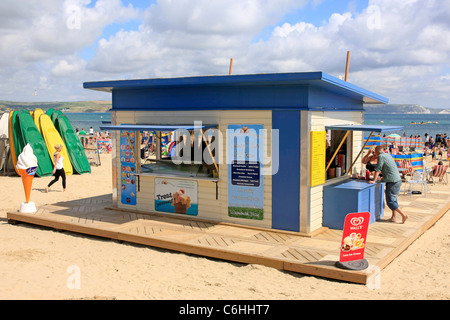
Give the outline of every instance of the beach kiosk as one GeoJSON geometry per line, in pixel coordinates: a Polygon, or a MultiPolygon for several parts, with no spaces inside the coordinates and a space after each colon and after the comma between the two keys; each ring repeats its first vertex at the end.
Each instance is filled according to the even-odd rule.
{"type": "Polygon", "coordinates": [[[91,82],[84,82],[84,88],[112,93],[111,124],[101,128],[113,132],[113,205],[121,209],[211,221],[290,231],[312,235],[325,227],[340,229],[347,212],[371,211],[371,221],[383,215],[383,184],[374,185],[350,178],[361,171],[360,162],[364,131],[379,132],[396,129],[392,127],[364,126],[363,104],[385,104],[388,99],[322,72],[294,73],[212,76],[91,82]],[[140,156],[141,138],[146,131],[154,133],[156,149],[154,157],[143,162],[140,156]],[[166,156],[160,149],[167,136],[172,137],[169,141],[177,156],[166,156]]]}

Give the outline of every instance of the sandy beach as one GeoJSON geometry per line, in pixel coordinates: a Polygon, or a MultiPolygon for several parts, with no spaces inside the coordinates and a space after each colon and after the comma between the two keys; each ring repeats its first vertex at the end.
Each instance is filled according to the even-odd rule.
{"type": "MultiPolygon", "coordinates": [[[[312,299],[450,299],[450,214],[446,214],[439,221],[382,271],[379,289],[371,289],[365,285],[347,283],[273,269],[268,267],[235,263],[111,240],[25,224],[11,225],[6,218],[7,211],[17,211],[24,200],[24,195],[21,178],[0,176],[0,299],[173,299],[178,300],[215,299],[265,299],[269,300],[312,299]],[[75,273],[79,274],[80,281],[76,287],[71,280],[75,273]]],[[[93,166],[91,174],[69,176],[67,191],[62,193],[61,182],[56,183],[48,194],[44,188],[53,177],[34,178],[31,199],[37,206],[47,204],[107,194],[111,193],[111,156],[104,153],[101,157],[102,166],[93,166]]],[[[432,185],[432,189],[449,188],[449,185],[432,185]]]]}

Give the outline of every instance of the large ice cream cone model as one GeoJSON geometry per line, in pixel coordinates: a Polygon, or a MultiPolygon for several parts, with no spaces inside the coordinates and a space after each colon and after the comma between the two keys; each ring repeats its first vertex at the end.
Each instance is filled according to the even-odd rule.
{"type": "Polygon", "coordinates": [[[29,203],[32,185],[32,180],[33,182],[34,175],[36,172],[36,170],[33,171],[35,172],[31,174],[27,173],[31,170],[19,169],[19,173],[21,176],[25,193],[26,203],[29,203]]]}
{"type": "Polygon", "coordinates": [[[25,194],[26,202],[21,204],[21,212],[32,212],[36,211],[34,203],[30,202],[30,198],[33,179],[37,169],[37,159],[33,152],[31,147],[28,143],[24,148],[21,154],[19,155],[16,167],[17,168],[22,179],[25,194]]]}

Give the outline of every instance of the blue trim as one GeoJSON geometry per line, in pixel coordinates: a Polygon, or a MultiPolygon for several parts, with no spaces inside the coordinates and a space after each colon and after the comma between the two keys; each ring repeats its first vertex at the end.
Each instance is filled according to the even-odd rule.
{"type": "Polygon", "coordinates": [[[146,125],[138,125],[140,124],[132,125],[123,124],[121,125],[102,125],[99,129],[105,130],[116,131],[120,130],[141,131],[139,130],[148,131],[174,131],[178,129],[182,129],[190,131],[195,130],[202,129],[217,128],[217,125],[204,125],[200,126],[188,125],[154,125],[150,124],[146,125]]]}
{"type": "Polygon", "coordinates": [[[392,126],[372,125],[332,125],[324,127],[327,130],[331,130],[352,131],[369,131],[378,132],[397,131],[402,130],[405,128],[402,126],[392,126]]]}
{"type": "MultiPolygon", "coordinates": [[[[277,173],[272,176],[272,228],[298,232],[300,229],[300,145],[300,111],[272,111],[272,129],[279,129],[279,168],[277,173]]],[[[271,163],[274,163],[274,158],[271,163]]]]}
{"type": "Polygon", "coordinates": [[[167,111],[174,110],[210,110],[233,109],[237,110],[254,109],[265,109],[270,110],[276,108],[303,108],[307,106],[307,86],[280,86],[273,85],[269,86],[259,86],[255,87],[226,86],[215,87],[211,86],[199,87],[168,87],[140,89],[114,90],[112,95],[114,99],[113,110],[123,109],[128,110],[134,109],[145,110],[163,110],[167,111]]]}
{"type": "MultiPolygon", "coordinates": [[[[331,111],[346,112],[363,111],[363,109],[359,110],[351,109],[327,108],[315,108],[301,107],[297,108],[293,107],[291,108],[276,108],[277,111],[331,111]]],[[[129,108],[131,109],[123,108],[118,108],[110,109],[109,112],[114,111],[186,111],[186,108],[177,107],[169,108],[129,108]]],[[[274,110],[274,107],[256,107],[252,108],[248,107],[242,108],[244,107],[235,107],[229,106],[231,107],[217,107],[213,110],[223,110],[221,111],[230,110],[253,110],[251,111],[260,110],[274,110]]],[[[188,111],[193,111],[212,110],[211,108],[193,108],[188,111]]]]}

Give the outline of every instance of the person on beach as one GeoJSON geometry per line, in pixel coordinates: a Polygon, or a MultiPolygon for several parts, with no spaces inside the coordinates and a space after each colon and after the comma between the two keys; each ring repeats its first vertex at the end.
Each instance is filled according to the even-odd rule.
{"type": "Polygon", "coordinates": [[[48,193],[51,186],[58,181],[61,176],[62,180],[63,191],[66,191],[66,177],[65,172],[63,166],[63,161],[64,159],[61,153],[63,147],[59,144],[58,144],[56,145],[55,146],[56,151],[54,154],[54,166],[53,173],[55,177],[48,185],[46,188],[46,192],[48,193]]]}
{"type": "Polygon", "coordinates": [[[405,223],[408,217],[400,208],[398,204],[397,198],[401,188],[402,182],[397,166],[394,160],[390,155],[382,152],[382,146],[377,146],[374,152],[374,156],[377,157],[377,163],[374,168],[375,173],[373,179],[368,182],[371,183],[376,183],[379,175],[381,172],[386,185],[385,195],[387,206],[392,210],[392,217],[388,221],[392,222],[396,222],[396,214],[399,213],[402,217],[402,223],[405,223]]]}
{"type": "Polygon", "coordinates": [[[80,139],[80,140],[84,148],[85,146],[86,148],[88,141],[86,137],[84,137],[88,134],[87,133],[84,129],[83,127],[79,133],[80,139]]]}
{"type": "Polygon", "coordinates": [[[362,158],[361,162],[366,165],[366,169],[370,171],[368,172],[373,172],[376,164],[377,164],[377,158],[375,155],[373,147],[372,149],[369,149],[368,153],[362,158]]]}

